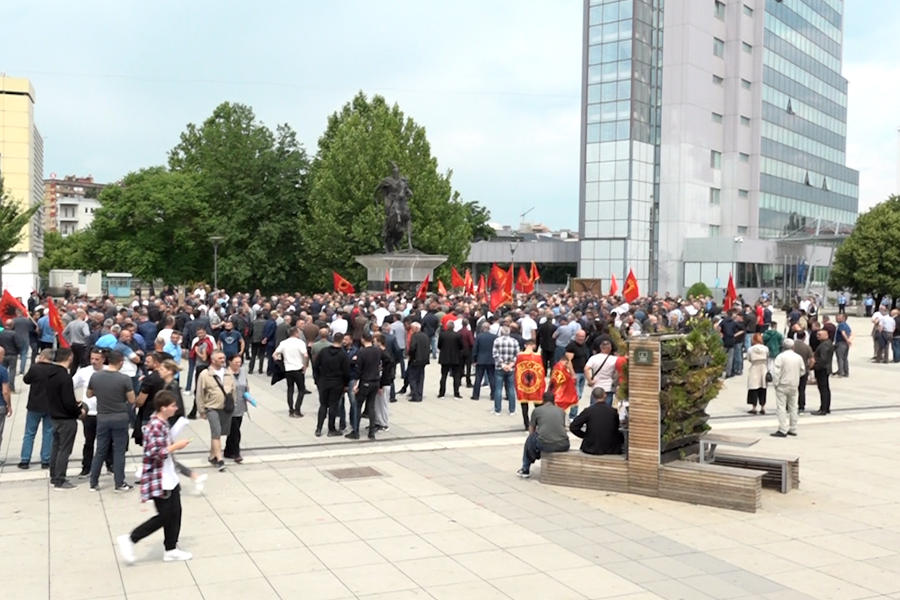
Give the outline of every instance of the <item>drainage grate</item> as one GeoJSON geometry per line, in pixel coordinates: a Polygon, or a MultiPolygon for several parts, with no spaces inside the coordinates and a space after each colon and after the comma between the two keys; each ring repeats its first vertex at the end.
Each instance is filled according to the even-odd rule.
{"type": "Polygon", "coordinates": [[[361,478],[380,477],[384,475],[372,467],[355,467],[353,468],[347,468],[330,470],[326,471],[331,476],[338,480],[361,479],[361,478]]]}

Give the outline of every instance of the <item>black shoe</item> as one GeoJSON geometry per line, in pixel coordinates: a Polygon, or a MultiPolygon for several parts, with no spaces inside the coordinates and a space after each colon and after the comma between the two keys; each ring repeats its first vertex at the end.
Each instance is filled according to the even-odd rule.
{"type": "Polygon", "coordinates": [[[57,490],[63,491],[76,489],[78,487],[67,480],[63,480],[62,482],[59,482],[54,485],[54,489],[57,490]]]}
{"type": "Polygon", "coordinates": [[[218,461],[217,464],[217,468],[219,472],[224,472],[226,468],[224,460],[222,461],[218,461]]]}
{"type": "Polygon", "coordinates": [[[477,401],[481,400],[480,399],[475,397],[470,397],[470,400],[477,401]]]}
{"type": "Polygon", "coordinates": [[[377,439],[376,438],[374,432],[370,432],[368,435],[368,439],[373,441],[377,439]]]}
{"type": "Polygon", "coordinates": [[[408,389],[405,385],[404,387],[400,389],[397,393],[400,394],[406,394],[408,390],[408,389]]]}
{"type": "Polygon", "coordinates": [[[413,399],[411,398],[407,401],[411,402],[415,402],[418,403],[423,401],[420,399],[413,399]]]}
{"type": "Polygon", "coordinates": [[[397,402],[397,398],[395,396],[394,398],[390,398],[389,402],[391,403],[395,403],[397,402]]]}
{"type": "Polygon", "coordinates": [[[133,486],[127,483],[123,483],[122,485],[115,487],[115,492],[120,493],[131,491],[133,488],[133,486]]]}
{"type": "Polygon", "coordinates": [[[50,464],[48,463],[41,463],[41,468],[45,470],[47,470],[50,468],[50,464]]]}
{"type": "Polygon", "coordinates": [[[458,399],[462,399],[462,395],[458,394],[454,394],[454,398],[458,399]]]}
{"type": "Polygon", "coordinates": [[[811,414],[817,416],[824,416],[828,414],[827,412],[824,412],[820,410],[810,413],[811,414]]]}
{"type": "Polygon", "coordinates": [[[347,433],[344,437],[348,439],[358,440],[359,438],[359,434],[354,432],[347,433]]]}
{"type": "Polygon", "coordinates": [[[786,434],[789,436],[791,436],[795,437],[799,434],[796,432],[790,432],[790,431],[786,434]]]}
{"type": "Polygon", "coordinates": [[[213,465],[216,465],[218,461],[216,457],[208,457],[208,462],[213,465]]]}
{"type": "Polygon", "coordinates": [[[329,431],[328,430],[327,437],[339,437],[342,435],[340,431],[329,431]]]}
{"type": "Polygon", "coordinates": [[[21,462],[16,465],[20,469],[26,470],[30,468],[30,464],[27,462],[21,462]]]}
{"type": "Polygon", "coordinates": [[[321,429],[317,429],[315,432],[315,435],[316,437],[320,437],[324,434],[323,433],[321,429]]]}
{"type": "Polygon", "coordinates": [[[187,418],[190,420],[196,420],[197,418],[197,417],[196,413],[191,413],[187,415],[187,418]]]}
{"type": "Polygon", "coordinates": [[[440,392],[437,396],[437,398],[444,398],[445,396],[445,394],[441,393],[440,392]]]}
{"type": "Polygon", "coordinates": [[[783,432],[780,431],[780,430],[770,434],[771,437],[786,438],[788,434],[783,432]]]}
{"type": "Polygon", "coordinates": [[[294,412],[293,415],[296,418],[300,418],[304,417],[304,414],[298,410],[294,412]]]}

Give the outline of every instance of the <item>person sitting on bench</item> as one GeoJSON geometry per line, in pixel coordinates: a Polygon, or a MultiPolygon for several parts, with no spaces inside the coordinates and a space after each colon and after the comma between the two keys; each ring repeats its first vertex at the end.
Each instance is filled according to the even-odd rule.
{"type": "Polygon", "coordinates": [[[529,435],[525,442],[523,456],[523,466],[518,472],[520,478],[529,478],[531,465],[541,458],[542,453],[565,452],[569,450],[570,446],[568,435],[565,428],[565,412],[555,405],[555,396],[553,391],[546,391],[543,396],[541,405],[535,408],[532,413],[529,425],[529,435]]]}
{"type": "Polygon", "coordinates": [[[605,403],[606,393],[602,388],[593,388],[591,406],[580,413],[571,423],[570,430],[573,434],[582,439],[581,450],[584,454],[595,455],[622,454],[623,436],[619,429],[620,423],[618,411],[605,403]]]}

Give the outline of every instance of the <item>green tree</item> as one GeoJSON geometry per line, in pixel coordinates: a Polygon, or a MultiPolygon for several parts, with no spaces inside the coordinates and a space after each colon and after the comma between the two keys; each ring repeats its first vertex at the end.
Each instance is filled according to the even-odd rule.
{"type": "Polygon", "coordinates": [[[829,279],[829,288],[849,290],[856,294],[872,294],[878,306],[885,295],[900,299],[900,196],[892,195],[886,200],[859,216],[853,232],[836,251],[829,279]]]}
{"type": "Polygon", "coordinates": [[[210,203],[198,174],[169,172],[163,167],[155,167],[128,174],[121,183],[105,187],[99,197],[101,207],[96,212],[91,226],[84,232],[75,236],[73,244],[77,262],[87,271],[129,272],[142,280],[162,279],[167,282],[183,282],[197,277],[198,269],[211,261],[208,237],[210,233],[209,213],[210,203]]]}
{"type": "MultiPolygon", "coordinates": [[[[0,269],[10,263],[17,254],[15,249],[22,241],[27,232],[26,227],[42,205],[37,203],[29,207],[25,207],[5,190],[2,178],[0,178],[0,269]]],[[[0,288],[2,288],[2,271],[0,271],[0,288]]]]}
{"type": "Polygon", "coordinates": [[[471,240],[474,242],[486,240],[490,240],[496,237],[496,232],[494,228],[490,226],[490,213],[486,207],[481,206],[479,202],[475,201],[470,201],[463,204],[466,212],[466,220],[471,230],[471,240]]]}
{"type": "Polygon", "coordinates": [[[39,270],[41,277],[45,278],[49,276],[49,271],[54,269],[83,270],[85,263],[82,251],[85,246],[84,241],[91,235],[82,231],[76,232],[64,237],[58,231],[47,231],[44,235],[44,245],[43,256],[39,261],[39,270]]]}
{"type": "MultiPolygon", "coordinates": [[[[453,172],[439,173],[437,159],[432,156],[425,129],[403,113],[397,105],[389,106],[383,97],[375,95],[370,101],[361,91],[338,112],[329,117],[326,130],[319,140],[318,153],[311,164],[308,177],[309,199],[299,223],[304,245],[303,261],[306,274],[306,289],[329,289],[332,284],[332,270],[336,270],[356,285],[365,281],[365,269],[356,263],[354,256],[383,252],[382,233],[385,212],[375,202],[375,189],[380,180],[391,172],[390,161],[396,162],[414,194],[410,201],[413,246],[422,252],[448,255],[448,265],[460,265],[466,261],[472,234],[465,206],[449,181],[453,172]]],[[[449,266],[444,266],[435,275],[448,280],[449,266]]]]}
{"type": "Polygon", "coordinates": [[[697,282],[688,289],[687,293],[687,297],[692,297],[696,298],[705,297],[711,297],[713,294],[707,285],[701,282],[697,282]]]}
{"type": "Polygon", "coordinates": [[[213,251],[207,236],[218,235],[225,238],[219,243],[219,285],[232,290],[258,288],[273,291],[297,290],[301,287],[302,279],[298,264],[303,254],[303,242],[296,225],[305,205],[306,195],[302,182],[308,168],[308,159],[293,130],[288,125],[280,125],[273,131],[257,120],[250,106],[226,102],[219,105],[201,125],[188,124],[179,144],[169,152],[169,167],[173,172],[194,175],[201,189],[206,206],[203,234],[194,235],[204,247],[205,260],[199,261],[191,277],[212,279],[213,251]]]}

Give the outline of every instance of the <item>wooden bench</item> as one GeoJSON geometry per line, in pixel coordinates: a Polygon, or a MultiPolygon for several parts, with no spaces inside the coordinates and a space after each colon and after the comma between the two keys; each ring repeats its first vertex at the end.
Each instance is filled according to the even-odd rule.
{"type": "Polygon", "coordinates": [[[596,456],[583,453],[579,450],[570,450],[569,452],[544,454],[541,460],[540,482],[544,484],[627,493],[629,476],[628,462],[623,455],[606,455],[596,456]]]}
{"type": "Polygon", "coordinates": [[[792,489],[799,489],[799,456],[784,456],[760,454],[755,453],[744,455],[729,453],[718,453],[714,459],[714,464],[753,470],[763,471],[763,486],[779,489],[782,493],[787,493],[792,489]]]}
{"type": "Polygon", "coordinates": [[[716,434],[709,433],[701,437],[699,441],[700,446],[699,451],[699,461],[702,463],[711,463],[714,461],[716,448],[720,445],[744,448],[748,448],[759,442],[759,438],[753,438],[716,434]]]}
{"type": "Polygon", "coordinates": [[[764,474],[760,471],[685,461],[675,461],[659,468],[659,498],[749,512],[755,512],[761,505],[761,481],[764,474]]]}

